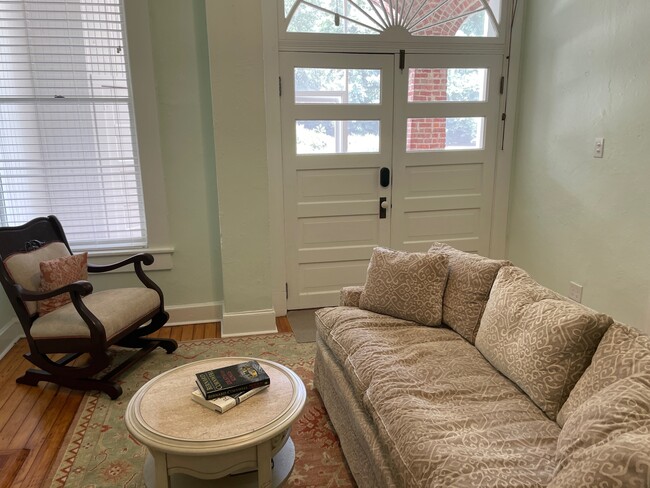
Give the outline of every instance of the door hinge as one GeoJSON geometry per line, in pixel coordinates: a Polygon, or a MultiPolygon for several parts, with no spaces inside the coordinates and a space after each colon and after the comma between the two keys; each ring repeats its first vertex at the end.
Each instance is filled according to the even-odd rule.
{"type": "Polygon", "coordinates": [[[505,82],[505,78],[503,75],[500,80],[500,94],[503,94],[504,92],[505,82]]]}
{"type": "Polygon", "coordinates": [[[281,98],[282,94],[282,80],[280,76],[279,79],[279,86],[278,84],[279,91],[279,95],[281,98]]]}
{"type": "Polygon", "coordinates": [[[285,283],[285,298],[287,299],[289,298],[288,283],[285,283]]]}
{"type": "Polygon", "coordinates": [[[405,67],[405,58],[406,54],[405,50],[400,50],[399,53],[399,67],[400,71],[403,71],[405,67]]]}

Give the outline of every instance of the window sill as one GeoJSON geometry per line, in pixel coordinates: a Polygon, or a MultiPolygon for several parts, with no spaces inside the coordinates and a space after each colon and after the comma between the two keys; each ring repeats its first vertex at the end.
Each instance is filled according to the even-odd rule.
{"type": "MultiPolygon", "coordinates": [[[[99,251],[89,251],[89,262],[93,264],[102,265],[111,264],[122,260],[139,253],[145,252],[153,255],[154,259],[154,263],[149,266],[143,266],[144,271],[172,270],[173,266],[173,262],[172,257],[174,249],[170,247],[162,248],[131,249],[121,250],[99,251]]],[[[134,272],[133,265],[128,265],[107,273],[125,273],[134,272]]]]}

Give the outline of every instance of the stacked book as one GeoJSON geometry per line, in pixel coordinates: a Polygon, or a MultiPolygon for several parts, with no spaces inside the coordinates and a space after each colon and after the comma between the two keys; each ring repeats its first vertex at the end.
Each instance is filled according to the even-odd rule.
{"type": "Polygon", "coordinates": [[[202,372],[196,374],[196,383],[199,388],[192,393],[192,399],[198,403],[215,411],[223,413],[266,388],[270,383],[270,378],[257,361],[254,360],[221,368],[202,372]]]}

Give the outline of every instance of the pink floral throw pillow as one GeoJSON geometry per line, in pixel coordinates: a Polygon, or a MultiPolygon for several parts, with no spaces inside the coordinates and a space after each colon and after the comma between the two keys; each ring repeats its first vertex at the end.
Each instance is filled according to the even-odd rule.
{"type": "MultiPolygon", "coordinates": [[[[87,264],[88,262],[88,252],[64,257],[40,262],[41,282],[40,291],[43,292],[51,291],[79,280],[87,280],[88,276],[87,264]]],[[[54,297],[39,301],[39,313],[41,317],[72,301],[68,292],[54,297]]]]}

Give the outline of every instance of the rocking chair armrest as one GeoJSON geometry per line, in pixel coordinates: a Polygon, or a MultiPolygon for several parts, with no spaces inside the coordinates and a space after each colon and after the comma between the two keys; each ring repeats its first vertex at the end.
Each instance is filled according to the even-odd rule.
{"type": "Polygon", "coordinates": [[[138,253],[122,261],[107,265],[88,265],[88,272],[105,272],[114,270],[132,263],[135,271],[138,278],[146,287],[156,291],[160,298],[160,309],[163,310],[164,303],[164,299],[162,291],[158,285],[146,275],[141,264],[148,265],[146,266],[153,264],[154,258],[152,254],[148,253],[138,253]]]}
{"type": "Polygon", "coordinates": [[[77,294],[83,296],[89,295],[93,291],[93,287],[91,283],[85,280],[80,280],[53,290],[45,292],[25,290],[21,285],[17,284],[14,285],[18,294],[23,301],[37,301],[47,299],[65,293],[77,294]]]}
{"type": "Polygon", "coordinates": [[[138,253],[123,260],[115,263],[104,265],[88,264],[88,271],[94,273],[99,273],[111,271],[132,264],[143,263],[148,266],[154,262],[154,257],[149,253],[138,253]]]}

